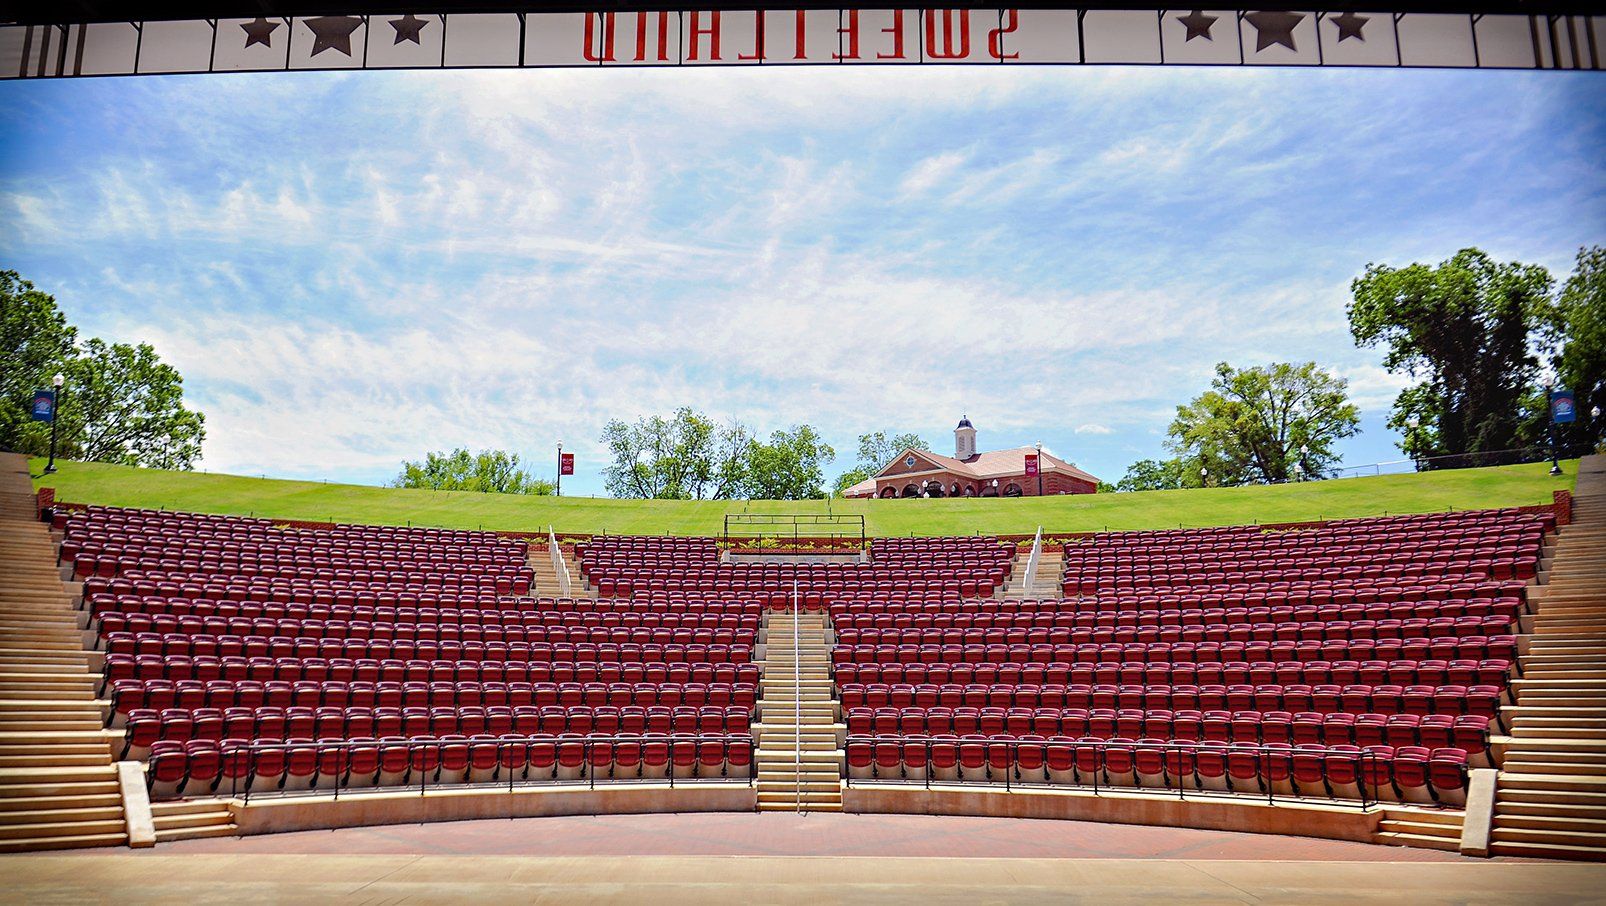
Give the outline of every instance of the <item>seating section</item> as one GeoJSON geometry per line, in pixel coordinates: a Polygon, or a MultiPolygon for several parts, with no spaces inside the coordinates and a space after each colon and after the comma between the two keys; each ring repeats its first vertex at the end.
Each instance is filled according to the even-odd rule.
{"type": "Polygon", "coordinates": [[[1063,599],[967,602],[932,593],[833,602],[834,673],[848,725],[847,767],[851,778],[1121,785],[1170,789],[1214,789],[1458,803],[1463,800],[1467,765],[1489,764],[1488,744],[1513,670],[1524,585],[1534,575],[1551,515],[1491,511],[1336,522],[1317,528],[1276,531],[1249,527],[1187,531],[1104,533],[1066,546],[1063,599]]]}
{"type": "Polygon", "coordinates": [[[735,598],[696,606],[650,602],[529,598],[533,574],[525,545],[481,532],[345,526],[318,529],[275,526],[266,520],[102,508],[57,517],[64,534],[62,557],[85,582],[85,604],[105,659],[103,690],[112,702],[111,721],[125,730],[124,754],[150,759],[153,790],[159,797],[214,788],[289,789],[371,784],[519,779],[748,778],[753,768],[751,726],[760,671],[753,654],[762,606],[735,598]]]}
{"type": "Polygon", "coordinates": [[[602,597],[634,597],[652,600],[745,598],[776,605],[788,604],[795,586],[805,606],[818,607],[835,600],[917,594],[938,594],[958,598],[989,597],[1007,581],[1014,549],[991,538],[976,537],[875,540],[865,562],[832,562],[776,563],[722,562],[714,539],[624,536],[600,536],[577,546],[581,573],[602,597]]]}

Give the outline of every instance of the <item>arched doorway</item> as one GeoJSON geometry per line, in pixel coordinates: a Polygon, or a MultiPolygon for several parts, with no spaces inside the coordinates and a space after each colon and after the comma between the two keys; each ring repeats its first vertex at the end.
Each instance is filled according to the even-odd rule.
{"type": "Polygon", "coordinates": [[[1003,497],[1022,497],[1022,490],[1019,485],[1012,483],[1003,488],[1003,497]]]}
{"type": "Polygon", "coordinates": [[[966,486],[963,491],[963,495],[968,498],[972,498],[977,496],[977,489],[973,486],[966,486]]]}
{"type": "Polygon", "coordinates": [[[932,480],[927,483],[924,490],[927,496],[933,498],[941,498],[946,496],[944,488],[940,481],[932,480]]]}
{"type": "Polygon", "coordinates": [[[889,486],[879,492],[879,497],[884,498],[895,498],[898,496],[898,492],[896,488],[889,486]]]}
{"type": "Polygon", "coordinates": [[[995,486],[989,485],[982,488],[979,496],[986,498],[995,498],[999,496],[998,488],[995,486]]]}
{"type": "Polygon", "coordinates": [[[948,496],[955,497],[961,496],[961,485],[955,481],[950,488],[948,496]]]}
{"type": "Polygon", "coordinates": [[[903,488],[901,494],[902,498],[914,498],[920,496],[920,489],[915,483],[910,483],[903,488]]]}

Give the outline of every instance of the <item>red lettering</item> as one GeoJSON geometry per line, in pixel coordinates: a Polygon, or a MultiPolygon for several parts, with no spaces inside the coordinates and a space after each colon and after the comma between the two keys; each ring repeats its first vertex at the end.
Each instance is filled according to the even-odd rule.
{"type": "Polygon", "coordinates": [[[1018,51],[1013,53],[1005,54],[1003,36],[1015,32],[1018,28],[1018,9],[1007,9],[1003,11],[1002,27],[990,30],[988,34],[989,53],[996,60],[1019,59],[1020,55],[1018,51]]]}
{"type": "Polygon", "coordinates": [[[846,14],[848,19],[847,25],[838,29],[839,36],[846,36],[848,41],[846,53],[841,52],[840,45],[838,52],[833,53],[833,60],[859,59],[859,10],[847,10],[846,14]]]}
{"type": "Polygon", "coordinates": [[[765,53],[765,13],[757,10],[754,14],[754,54],[748,55],[739,53],[737,57],[738,61],[748,61],[763,60],[765,53]]]}
{"type": "Polygon", "coordinates": [[[905,59],[904,42],[904,10],[895,8],[892,12],[892,27],[883,28],[881,32],[893,35],[893,52],[889,54],[877,53],[877,59],[905,59]]]}
{"type": "MultiPolygon", "coordinates": [[[[648,18],[654,13],[644,12],[637,12],[635,62],[645,62],[648,44],[647,30],[648,18]]],[[[668,23],[667,12],[657,12],[657,62],[668,62],[668,23]]]]}
{"type": "Polygon", "coordinates": [[[927,59],[963,59],[969,56],[969,9],[959,10],[958,45],[956,50],[954,39],[956,30],[953,21],[954,10],[948,9],[942,10],[943,35],[941,52],[938,50],[936,38],[936,10],[929,9],[925,11],[926,55],[927,59]]]}
{"type": "Polygon", "coordinates": [[[614,61],[615,13],[596,14],[586,14],[584,33],[584,57],[587,61],[600,63],[614,61]],[[601,43],[599,48],[596,24],[600,16],[602,23],[601,43]]]}
{"type": "Polygon", "coordinates": [[[689,35],[689,49],[686,59],[693,61],[699,59],[700,38],[705,35],[709,37],[710,54],[708,58],[711,62],[721,60],[720,39],[720,11],[709,12],[711,23],[706,29],[700,26],[702,12],[692,10],[690,14],[689,35]]]}
{"type": "Polygon", "coordinates": [[[807,60],[805,10],[796,10],[795,15],[795,47],[794,60],[807,60]]]}

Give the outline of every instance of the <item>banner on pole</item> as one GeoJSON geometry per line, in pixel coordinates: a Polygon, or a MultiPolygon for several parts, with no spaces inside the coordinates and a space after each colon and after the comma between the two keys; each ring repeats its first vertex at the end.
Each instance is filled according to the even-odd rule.
{"type": "Polygon", "coordinates": [[[1029,477],[1035,476],[1039,474],[1039,461],[1038,454],[1034,453],[1025,454],[1025,475],[1029,477]]]}
{"type": "Polygon", "coordinates": [[[1550,393],[1550,405],[1552,420],[1554,424],[1570,424],[1576,422],[1576,407],[1573,392],[1565,388],[1559,388],[1550,393]]]}
{"type": "Polygon", "coordinates": [[[54,421],[55,409],[55,390],[41,389],[34,391],[30,407],[31,420],[50,423],[54,421]]]}
{"type": "Polygon", "coordinates": [[[570,453],[564,453],[560,455],[560,475],[574,475],[574,454],[570,453]]]}

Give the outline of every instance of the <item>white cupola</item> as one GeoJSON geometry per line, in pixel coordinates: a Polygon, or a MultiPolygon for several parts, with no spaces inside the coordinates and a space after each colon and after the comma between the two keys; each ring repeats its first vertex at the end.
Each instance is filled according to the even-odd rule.
{"type": "Polygon", "coordinates": [[[955,430],[955,458],[964,461],[976,455],[976,430],[966,416],[962,417],[955,430]]]}

